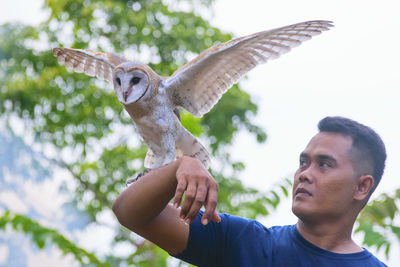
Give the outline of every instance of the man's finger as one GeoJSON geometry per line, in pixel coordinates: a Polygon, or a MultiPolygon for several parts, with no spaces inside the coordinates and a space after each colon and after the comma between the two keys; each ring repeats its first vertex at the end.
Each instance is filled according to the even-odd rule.
{"type": "MultiPolygon", "coordinates": [[[[205,225],[212,219],[214,219],[216,206],[218,201],[218,187],[215,185],[210,185],[210,186],[207,197],[205,207],[205,211],[202,217],[202,224],[205,225]]],[[[219,217],[217,213],[218,219],[219,217]]]]}
{"type": "Polygon", "coordinates": [[[178,181],[178,183],[175,194],[174,198],[173,205],[175,208],[178,208],[181,202],[182,198],[183,195],[186,189],[187,185],[187,181],[183,179],[182,179],[178,181]]]}
{"type": "Polygon", "coordinates": [[[205,202],[206,200],[207,193],[207,189],[206,185],[202,184],[197,186],[196,195],[194,199],[190,208],[189,212],[187,213],[186,220],[189,220],[188,223],[192,222],[205,202]]]}
{"type": "MultiPolygon", "coordinates": [[[[196,194],[197,185],[193,183],[189,183],[191,184],[188,184],[186,192],[182,206],[180,214],[180,217],[183,219],[187,219],[187,214],[189,211],[195,198],[196,194]]],[[[188,221],[187,223],[189,223],[188,221]]]]}
{"type": "Polygon", "coordinates": [[[217,223],[221,222],[221,219],[217,211],[214,211],[214,214],[212,216],[212,221],[217,222],[217,223]]]}

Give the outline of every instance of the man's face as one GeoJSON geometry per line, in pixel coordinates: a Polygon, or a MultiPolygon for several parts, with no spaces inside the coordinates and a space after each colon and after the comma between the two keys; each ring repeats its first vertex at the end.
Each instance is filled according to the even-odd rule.
{"type": "Polygon", "coordinates": [[[349,151],[352,146],[352,139],[350,137],[334,133],[322,132],[313,137],[305,149],[300,156],[300,165],[294,176],[292,212],[299,218],[304,221],[317,222],[321,220],[334,220],[343,216],[347,216],[351,206],[356,183],[356,177],[351,160],[349,156],[349,151]]]}

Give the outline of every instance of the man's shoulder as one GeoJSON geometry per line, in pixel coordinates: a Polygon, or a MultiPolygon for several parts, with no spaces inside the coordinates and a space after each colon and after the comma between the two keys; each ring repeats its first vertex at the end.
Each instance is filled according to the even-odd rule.
{"type": "MultiPolygon", "coordinates": [[[[280,231],[290,229],[296,225],[282,225],[266,226],[259,221],[255,219],[250,219],[226,213],[220,213],[221,221],[223,220],[227,220],[229,224],[230,223],[235,223],[246,224],[255,225],[255,226],[274,231],[280,231]]],[[[198,216],[201,216],[203,212],[204,211],[200,211],[198,216]]]]}
{"type": "Polygon", "coordinates": [[[249,219],[229,214],[220,214],[222,226],[227,231],[231,233],[235,232],[236,233],[242,233],[242,235],[247,235],[250,233],[266,237],[267,236],[273,237],[276,236],[282,238],[285,236],[289,236],[294,232],[295,225],[277,225],[268,227],[263,224],[259,221],[254,219],[249,219]]]}
{"type": "MultiPolygon", "coordinates": [[[[236,231],[251,231],[264,232],[268,234],[274,234],[281,235],[285,233],[293,232],[296,225],[284,225],[266,226],[259,221],[255,219],[250,219],[230,214],[226,213],[218,213],[221,219],[221,223],[216,223],[210,222],[210,226],[214,224],[217,225],[226,230],[238,232],[236,231]]],[[[200,219],[204,211],[200,211],[197,216],[197,219],[200,219]]],[[[197,225],[201,227],[200,223],[197,225]]],[[[192,225],[195,226],[196,224],[192,225]]]]}
{"type": "Polygon", "coordinates": [[[387,267],[387,265],[378,259],[373,253],[369,251],[365,248],[363,248],[365,254],[367,255],[368,261],[371,265],[369,266],[383,267],[387,267]]]}

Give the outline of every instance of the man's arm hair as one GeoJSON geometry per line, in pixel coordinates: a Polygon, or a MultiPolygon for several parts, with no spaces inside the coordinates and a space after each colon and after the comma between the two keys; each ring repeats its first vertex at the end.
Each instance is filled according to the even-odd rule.
{"type": "Polygon", "coordinates": [[[202,221],[205,225],[211,220],[218,221],[220,220],[215,211],[218,187],[215,181],[199,161],[193,158],[184,156],[168,165],[152,170],[127,188],[116,200],[113,204],[112,209],[121,224],[136,233],[156,244],[171,254],[176,254],[182,251],[186,248],[189,234],[189,227],[188,223],[192,222],[200,209],[204,205],[206,209],[203,215],[202,221]],[[181,210],[178,207],[184,192],[186,192],[185,198],[181,210]],[[174,206],[167,203],[174,197],[174,206]]]}

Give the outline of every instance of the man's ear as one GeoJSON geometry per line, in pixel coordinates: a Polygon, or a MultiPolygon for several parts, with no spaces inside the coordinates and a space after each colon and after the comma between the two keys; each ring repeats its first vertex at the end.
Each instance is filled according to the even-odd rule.
{"type": "Polygon", "coordinates": [[[357,179],[356,186],[354,194],[354,199],[361,201],[369,197],[371,191],[374,185],[374,180],[372,176],[370,175],[362,175],[357,179]]]}

